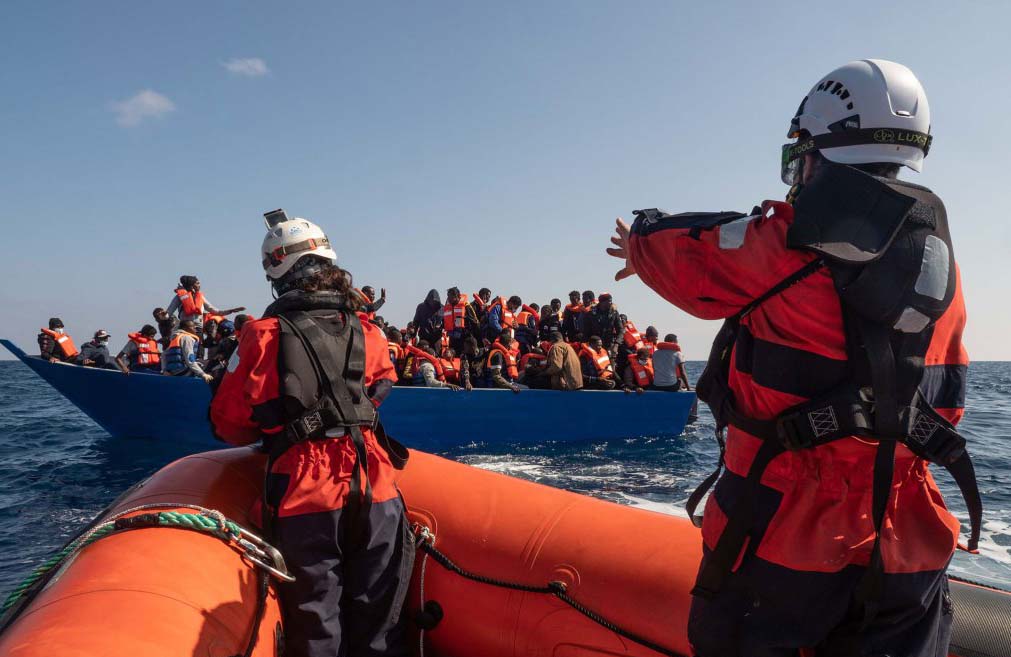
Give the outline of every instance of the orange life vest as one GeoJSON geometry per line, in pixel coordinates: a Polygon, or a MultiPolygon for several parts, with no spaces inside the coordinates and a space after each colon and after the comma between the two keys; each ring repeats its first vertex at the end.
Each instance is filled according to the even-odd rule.
{"type": "Polygon", "coordinates": [[[654,371],[652,361],[648,361],[645,365],[641,364],[635,355],[629,355],[628,360],[629,364],[632,369],[636,386],[644,388],[653,383],[654,371]]]}
{"type": "Polygon", "coordinates": [[[564,310],[569,312],[573,314],[578,314],[584,312],[585,308],[582,303],[572,304],[571,303],[566,305],[564,310]]]}
{"type": "Polygon", "coordinates": [[[203,314],[204,302],[204,297],[202,292],[198,291],[192,293],[184,288],[177,288],[175,291],[181,303],[181,306],[184,314],[190,316],[199,316],[203,314]]]}
{"type": "Polygon", "coordinates": [[[546,361],[547,356],[543,354],[535,353],[531,352],[526,354],[521,357],[519,364],[519,369],[521,372],[526,370],[530,360],[536,360],[541,362],[546,361]]]}
{"type": "Polygon", "coordinates": [[[497,352],[503,354],[503,367],[506,371],[507,376],[512,380],[518,379],[519,374],[517,360],[517,356],[518,350],[510,350],[505,347],[497,340],[490,347],[486,365],[490,370],[492,366],[491,363],[492,355],[497,352]]]}
{"type": "Polygon", "coordinates": [[[585,356],[592,360],[596,369],[598,378],[611,379],[614,375],[607,349],[601,348],[595,353],[591,347],[585,344],[580,347],[579,352],[580,357],[585,356]]]}
{"type": "Polygon", "coordinates": [[[532,316],[536,321],[539,321],[539,315],[537,311],[533,310],[530,306],[523,304],[522,309],[516,316],[516,321],[518,326],[528,326],[529,320],[532,316]]]}
{"type": "Polygon", "coordinates": [[[160,352],[157,341],[153,338],[149,338],[139,333],[129,333],[128,338],[137,345],[138,352],[134,363],[139,366],[149,366],[160,365],[160,352]]]}
{"type": "Polygon", "coordinates": [[[623,340],[626,346],[631,350],[635,351],[644,346],[645,346],[641,335],[633,323],[630,320],[625,322],[624,329],[623,340]]]}
{"type": "Polygon", "coordinates": [[[404,355],[404,350],[399,343],[392,342],[388,342],[388,346],[391,362],[395,368],[399,368],[404,355]]]}
{"type": "Polygon", "coordinates": [[[446,381],[454,384],[458,384],[460,379],[460,358],[449,359],[441,358],[439,360],[442,365],[446,381]]]}
{"type": "Polygon", "coordinates": [[[461,329],[465,328],[465,317],[467,305],[468,305],[466,295],[461,294],[458,302],[455,305],[445,304],[442,311],[443,323],[443,327],[446,332],[450,332],[456,329],[461,329]]]}
{"type": "Polygon", "coordinates": [[[439,350],[440,355],[446,352],[444,351],[450,347],[450,340],[448,335],[444,330],[440,339],[440,352],[439,350]]]}
{"type": "Polygon", "coordinates": [[[41,331],[51,337],[54,341],[56,346],[66,359],[75,357],[80,353],[69,334],[63,333],[62,335],[55,331],[47,328],[42,328],[41,331]]]}
{"type": "Polygon", "coordinates": [[[516,316],[508,307],[507,300],[503,297],[498,297],[488,308],[489,315],[495,306],[501,306],[500,323],[503,329],[509,329],[511,337],[515,337],[515,328],[517,324],[516,316]]]}
{"type": "Polygon", "coordinates": [[[226,319],[225,316],[219,314],[205,313],[203,316],[203,324],[207,324],[213,321],[219,324],[226,319]]]}
{"type": "Polygon", "coordinates": [[[412,357],[412,366],[410,376],[413,377],[418,375],[420,371],[420,361],[424,360],[430,362],[434,367],[437,379],[441,381],[446,381],[443,365],[438,358],[412,345],[407,345],[406,350],[412,357]]]}
{"type": "Polygon", "coordinates": [[[660,342],[656,344],[656,350],[664,350],[681,351],[680,347],[678,343],[664,342],[660,342]]]}
{"type": "Polygon", "coordinates": [[[657,350],[658,343],[652,342],[648,340],[643,340],[643,346],[649,350],[650,356],[657,350]]]}
{"type": "Polygon", "coordinates": [[[474,297],[474,301],[478,306],[481,311],[485,311],[488,307],[485,301],[476,293],[472,296],[474,297]]]}

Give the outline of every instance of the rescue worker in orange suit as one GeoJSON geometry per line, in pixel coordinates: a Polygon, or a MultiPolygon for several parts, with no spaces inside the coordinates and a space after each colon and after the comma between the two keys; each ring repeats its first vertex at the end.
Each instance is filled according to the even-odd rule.
{"type": "Polygon", "coordinates": [[[463,340],[466,334],[466,315],[468,307],[466,296],[456,287],[447,289],[447,301],[442,310],[443,329],[449,341],[449,345],[455,352],[461,352],[463,348],[463,340]]]}
{"type": "MultiPolygon", "coordinates": [[[[896,179],[902,165],[919,172],[931,142],[929,105],[921,83],[906,66],[882,60],[861,60],[835,70],[813,86],[795,114],[783,152],[783,180],[792,187],[786,203],[767,201],[750,213],[687,213],[673,216],[657,210],[638,211],[631,229],[621,219],[609,253],[625,260],[616,280],[635,275],[673,304],[700,319],[726,319],[696,389],[726,433],[724,465],[701,522],[704,549],[689,620],[689,638],[697,655],[796,655],[801,648],[818,655],[898,655],[914,657],[947,655],[952,621],[945,571],[959,540],[960,522],[946,509],[927,463],[943,466],[959,486],[970,520],[966,550],[977,549],[982,506],[971,461],[954,426],[962,416],[968,358],[961,342],[966,315],[943,202],[928,189],[896,179]]],[[[690,515],[709,486],[704,484],[689,499],[690,515]]]]}
{"type": "Polygon", "coordinates": [[[312,657],[409,655],[405,614],[401,613],[413,564],[413,541],[393,473],[407,457],[385,437],[375,413],[397,377],[388,355],[386,336],[358,310],[347,273],[336,265],[336,255],[323,231],[313,223],[277,211],[267,214],[269,230],[262,247],[263,267],[278,296],[260,319],[245,324],[238,350],[211,402],[210,417],[216,435],[232,445],[247,445],[261,440],[269,456],[264,501],[265,530],[283,554],[296,581],[279,585],[284,619],[286,654],[312,657]]]}
{"type": "Polygon", "coordinates": [[[41,328],[38,337],[38,341],[41,357],[51,363],[60,362],[73,362],[80,352],[77,348],[72,338],[65,331],[64,324],[61,319],[53,317],[48,321],[48,328],[41,328]]]}
{"type": "Polygon", "coordinates": [[[616,384],[615,373],[608,352],[604,347],[600,337],[594,335],[585,343],[577,351],[582,369],[584,389],[613,390],[616,384]]]}
{"type": "Polygon", "coordinates": [[[580,293],[575,290],[569,292],[569,303],[564,307],[561,323],[561,331],[566,341],[571,342],[578,340],[581,329],[581,316],[585,309],[581,302],[580,293]]]}
{"type": "Polygon", "coordinates": [[[161,356],[159,343],[155,338],[158,330],[152,325],[144,325],[139,332],[128,334],[128,340],[115,359],[116,364],[123,373],[127,374],[134,373],[161,374],[161,356]]]}
{"type": "Polygon", "coordinates": [[[482,327],[486,324],[489,303],[491,299],[491,291],[487,288],[481,288],[467,307],[465,319],[465,326],[466,332],[480,342],[483,338],[482,327]]]}

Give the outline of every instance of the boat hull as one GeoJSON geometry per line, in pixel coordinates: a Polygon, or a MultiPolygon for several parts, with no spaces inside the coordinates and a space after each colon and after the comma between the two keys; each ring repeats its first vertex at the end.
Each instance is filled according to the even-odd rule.
{"type": "MultiPolygon", "coordinates": [[[[415,451],[400,480],[411,520],[433,531],[436,547],[464,569],[501,580],[539,586],[551,581],[564,582],[568,595],[627,631],[682,655],[691,655],[686,631],[691,589],[701,549],[700,533],[687,520],[611,503],[490,472],[415,451]]],[[[233,549],[216,539],[186,530],[149,528],[112,535],[87,547],[21,607],[0,634],[0,654],[23,657],[75,654],[112,656],[241,655],[250,634],[257,599],[254,572],[233,549]]],[[[552,595],[508,590],[464,578],[419,553],[404,612],[413,619],[425,603],[438,603],[443,619],[424,635],[425,655],[504,657],[527,655],[591,656],[616,655],[651,657],[657,654],[602,627],[552,595]]],[[[247,512],[260,494],[264,456],[252,449],[239,448],[189,456],[162,469],[113,505],[107,514],[146,504],[193,504],[216,509],[248,527],[254,524],[247,512]]],[[[950,654],[962,657],[1007,657],[1011,652],[1011,593],[952,580],[955,630],[950,654]]],[[[253,656],[275,656],[284,634],[276,591],[270,589],[253,656]]]]}
{"type": "MultiPolygon", "coordinates": [[[[509,391],[477,389],[470,392],[396,386],[380,408],[380,416],[388,433],[409,446],[426,451],[438,451],[472,443],[509,443],[621,439],[626,438],[680,436],[696,402],[694,393],[647,392],[641,395],[598,391],[567,392],[530,390],[515,394],[509,391]],[[550,435],[540,428],[551,427],[550,435]]],[[[206,414],[211,395],[207,384],[196,378],[134,374],[127,376],[118,371],[51,363],[26,354],[7,340],[0,340],[13,354],[104,429],[116,438],[150,438],[200,449],[222,446],[213,438],[206,414]]]]}

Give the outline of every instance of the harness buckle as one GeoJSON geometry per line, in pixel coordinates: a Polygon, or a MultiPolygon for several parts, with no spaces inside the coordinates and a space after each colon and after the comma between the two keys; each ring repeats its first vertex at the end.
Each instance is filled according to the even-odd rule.
{"type": "Polygon", "coordinates": [[[813,447],[814,445],[812,438],[802,430],[803,425],[801,421],[804,416],[799,412],[790,413],[782,415],[776,419],[775,424],[776,434],[781,444],[789,451],[796,451],[813,447]]]}

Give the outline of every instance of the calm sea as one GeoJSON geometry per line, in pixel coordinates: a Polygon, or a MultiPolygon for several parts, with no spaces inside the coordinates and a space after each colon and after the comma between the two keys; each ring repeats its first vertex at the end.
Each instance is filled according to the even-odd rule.
{"type": "MultiPolygon", "coordinates": [[[[147,442],[114,440],[20,362],[0,361],[0,596],[6,593],[43,559],[73,536],[123,490],[182,454],[147,442]]],[[[547,437],[542,443],[520,446],[474,443],[443,454],[466,463],[574,491],[667,513],[683,514],[682,502],[715,463],[716,449],[712,437],[712,419],[703,408],[698,421],[677,439],[640,439],[604,442],[554,443],[547,437]]],[[[967,412],[961,427],[970,442],[986,508],[981,555],[974,557],[958,552],[952,566],[953,573],[1011,588],[1011,406],[1011,363],[974,363],[970,369],[967,412]]],[[[952,509],[965,520],[961,498],[943,469],[935,474],[952,509]]],[[[690,363],[689,375],[695,381],[702,363],[690,363]]]]}

